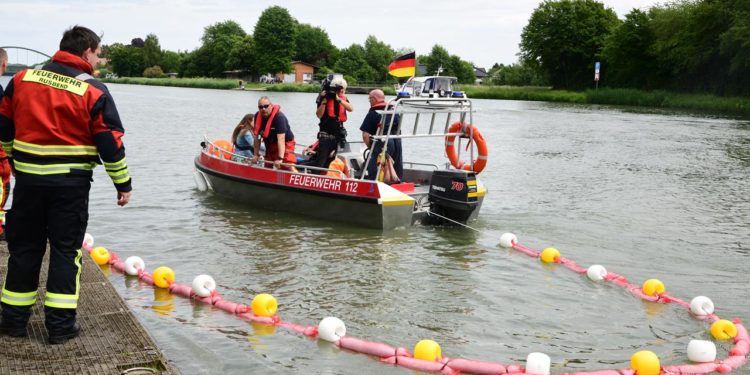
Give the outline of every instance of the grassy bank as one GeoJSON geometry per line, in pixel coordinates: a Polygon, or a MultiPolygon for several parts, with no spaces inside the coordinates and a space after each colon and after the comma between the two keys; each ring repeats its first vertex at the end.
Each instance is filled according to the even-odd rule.
{"type": "MultiPolygon", "coordinates": [[[[685,109],[750,115],[750,98],[738,97],[721,97],[710,95],[671,93],[666,91],[646,91],[631,89],[610,89],[588,90],[581,92],[558,90],[540,87],[479,86],[469,85],[459,85],[457,89],[465,92],[471,98],[554,102],[588,104],[623,105],[645,107],[685,109]]],[[[103,79],[104,82],[161,86],[185,87],[215,89],[236,89],[240,86],[237,79],[185,78],[176,79],[164,78],[157,79],[125,77],[114,79],[103,79]]],[[[263,89],[276,92],[307,92],[314,93],[320,90],[319,85],[309,84],[267,84],[245,83],[245,89],[263,89]]],[[[395,95],[395,91],[391,85],[384,88],[386,95],[395,95]]]]}

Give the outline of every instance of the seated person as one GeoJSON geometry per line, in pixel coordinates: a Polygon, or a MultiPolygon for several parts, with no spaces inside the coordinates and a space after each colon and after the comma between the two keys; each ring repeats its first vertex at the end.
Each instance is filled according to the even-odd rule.
{"type": "MultiPolygon", "coordinates": [[[[374,141],[372,136],[380,134],[390,134],[395,135],[399,134],[399,128],[400,118],[397,114],[393,123],[393,127],[390,127],[391,118],[389,114],[385,119],[385,124],[381,124],[381,115],[375,111],[386,109],[385,95],[381,89],[375,89],[370,92],[369,97],[371,108],[364,119],[360,129],[362,133],[364,143],[370,150],[369,162],[365,169],[366,179],[375,180],[378,169],[378,161],[379,157],[382,152],[385,142],[381,141],[374,141]],[[381,131],[378,130],[382,127],[381,131]]],[[[393,167],[397,176],[386,182],[397,182],[403,179],[403,167],[401,138],[388,139],[387,149],[387,153],[393,163],[393,167]]],[[[387,165],[384,160],[381,160],[382,165],[381,170],[381,175],[386,169],[387,165]]]]}
{"type": "Polygon", "coordinates": [[[261,139],[265,144],[266,148],[265,157],[266,162],[272,162],[274,168],[289,170],[296,172],[296,168],[293,166],[296,162],[296,157],[294,153],[294,149],[296,144],[286,116],[280,110],[280,106],[272,104],[270,99],[266,96],[259,98],[258,105],[259,110],[256,114],[254,120],[255,124],[254,131],[258,136],[254,138],[254,155],[252,161],[257,162],[260,155],[260,147],[261,139]],[[282,166],[282,162],[287,165],[282,166]]]}
{"type": "MultiPolygon", "coordinates": [[[[255,137],[253,128],[254,122],[254,114],[246,114],[234,130],[231,139],[235,147],[235,154],[241,158],[235,158],[238,160],[243,160],[243,157],[248,158],[252,158],[254,154],[254,137],[255,137]]],[[[265,148],[263,144],[261,144],[261,152],[265,152],[265,148]]]]}
{"type": "Polygon", "coordinates": [[[331,177],[342,178],[348,178],[352,176],[345,160],[342,156],[338,156],[329,164],[329,171],[327,171],[326,175],[331,177]]]}

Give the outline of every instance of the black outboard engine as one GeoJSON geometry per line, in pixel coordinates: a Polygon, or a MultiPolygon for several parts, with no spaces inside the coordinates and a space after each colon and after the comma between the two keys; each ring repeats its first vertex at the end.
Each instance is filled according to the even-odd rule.
{"type": "Polygon", "coordinates": [[[427,221],[431,224],[453,224],[451,220],[463,224],[467,222],[471,215],[478,206],[477,197],[477,186],[475,173],[461,170],[437,170],[433,172],[429,193],[430,213],[436,215],[428,215],[427,221]],[[446,221],[443,217],[450,219],[446,221]]]}

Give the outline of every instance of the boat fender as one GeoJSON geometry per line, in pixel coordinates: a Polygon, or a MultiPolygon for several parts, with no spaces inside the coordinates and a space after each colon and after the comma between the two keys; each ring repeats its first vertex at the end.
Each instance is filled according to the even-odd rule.
{"type": "Polygon", "coordinates": [[[543,353],[537,352],[533,352],[528,354],[526,361],[526,367],[525,371],[527,374],[542,375],[550,375],[550,368],[551,360],[549,356],[543,353]]]}
{"type": "Polygon", "coordinates": [[[208,185],[205,176],[199,171],[195,170],[193,175],[195,183],[197,188],[200,192],[204,192],[208,190],[208,185]]]}
{"type": "Polygon", "coordinates": [[[516,245],[518,241],[516,236],[512,233],[504,233],[500,238],[500,245],[507,248],[511,248],[516,245]]]}
{"type": "Polygon", "coordinates": [[[692,340],[688,343],[687,350],[687,354],[690,361],[702,363],[711,362],[715,361],[716,357],[716,346],[713,342],[705,340],[692,340]]]}
{"type": "Polygon", "coordinates": [[[477,128],[472,125],[461,122],[454,122],[449,128],[448,133],[456,133],[460,130],[464,135],[472,134],[472,141],[477,145],[478,156],[476,160],[474,160],[472,164],[467,164],[462,161],[458,160],[458,154],[455,145],[455,141],[456,135],[452,135],[446,136],[445,149],[447,156],[454,167],[458,169],[462,169],[468,171],[473,171],[478,174],[484,169],[487,163],[488,155],[488,148],[485,140],[477,128]]]}

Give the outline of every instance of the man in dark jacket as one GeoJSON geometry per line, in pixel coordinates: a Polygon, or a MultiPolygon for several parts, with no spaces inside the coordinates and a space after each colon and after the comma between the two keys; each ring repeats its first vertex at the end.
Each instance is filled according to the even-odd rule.
{"type": "Polygon", "coordinates": [[[117,191],[117,204],[124,207],[130,200],[131,183],[122,138],[124,131],[115,104],[106,87],[91,76],[101,50],[100,37],[85,27],[75,26],[65,32],[60,43],[60,49],[43,69],[27,69],[17,73],[9,84],[0,103],[0,141],[5,152],[12,158],[16,177],[13,206],[7,218],[7,239],[10,256],[0,299],[2,310],[0,333],[12,336],[24,336],[32,307],[36,301],[40,268],[49,241],[50,261],[44,301],[45,321],[50,344],[61,344],[78,335],[81,329],[76,320],[76,310],[80,293],[81,247],[88,220],[88,200],[94,166],[102,162],[117,191]]]}

